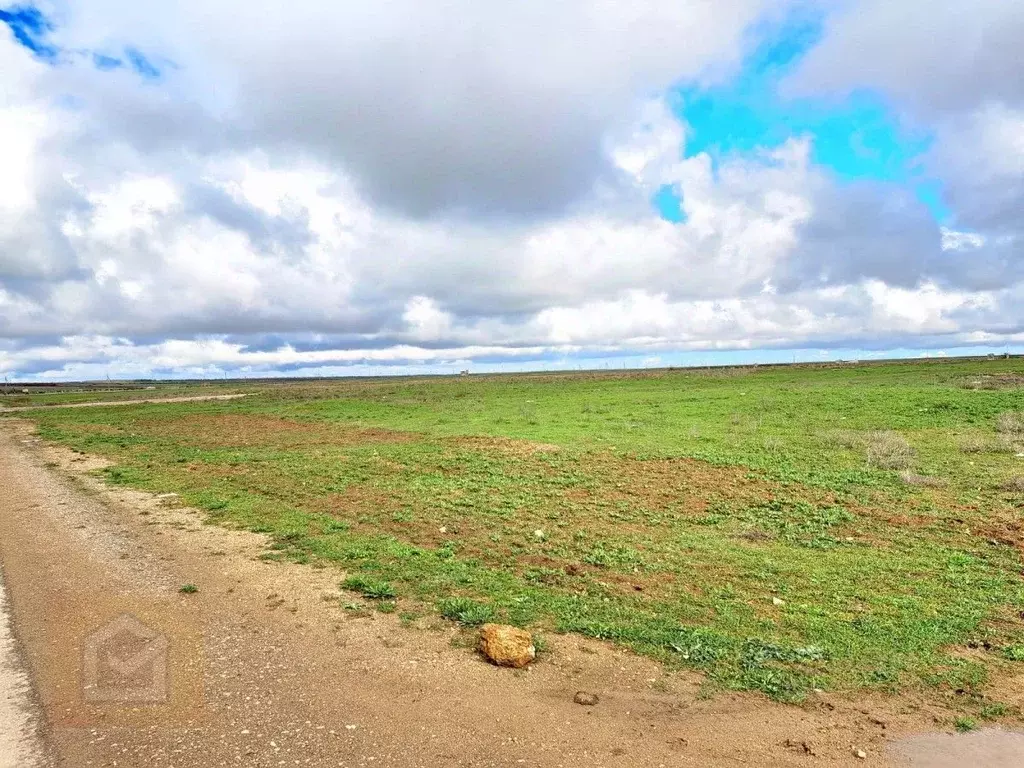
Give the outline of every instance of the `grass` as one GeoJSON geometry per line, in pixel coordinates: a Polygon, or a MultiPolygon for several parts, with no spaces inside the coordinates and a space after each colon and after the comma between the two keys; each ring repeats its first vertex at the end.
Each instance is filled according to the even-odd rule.
{"type": "Polygon", "coordinates": [[[435,612],[466,627],[497,619],[551,633],[574,632],[611,641],[674,666],[703,670],[711,687],[761,691],[778,700],[799,700],[812,688],[919,692],[979,709],[990,680],[1016,667],[1024,596],[1021,577],[1022,498],[1015,483],[1024,465],[1011,448],[1019,442],[1019,360],[774,369],[299,382],[246,387],[254,396],[237,401],[32,412],[44,437],[115,461],[104,473],[109,482],[157,492],[174,492],[218,523],[268,534],[267,558],[337,567],[348,575],[343,585],[387,610],[419,615],[435,612]]]}
{"type": "Polygon", "coordinates": [[[902,435],[895,432],[886,430],[873,432],[866,439],[866,457],[868,466],[885,470],[907,470],[914,464],[916,457],[916,452],[902,435]]]}
{"type": "Polygon", "coordinates": [[[978,726],[975,719],[966,716],[957,718],[954,722],[954,726],[957,731],[962,733],[969,732],[976,730],[978,726]]]}
{"type": "Polygon", "coordinates": [[[494,620],[496,615],[493,607],[464,597],[456,597],[440,601],[438,608],[441,615],[446,618],[466,626],[478,626],[494,620]]]}
{"type": "Polygon", "coordinates": [[[1024,493],[1024,476],[1016,476],[1008,479],[1001,483],[998,487],[1002,490],[1014,493],[1024,493]]]}
{"type": "Polygon", "coordinates": [[[395,598],[397,594],[393,586],[388,581],[361,576],[350,576],[343,581],[341,585],[344,589],[356,592],[369,599],[378,600],[389,600],[395,598]]]}

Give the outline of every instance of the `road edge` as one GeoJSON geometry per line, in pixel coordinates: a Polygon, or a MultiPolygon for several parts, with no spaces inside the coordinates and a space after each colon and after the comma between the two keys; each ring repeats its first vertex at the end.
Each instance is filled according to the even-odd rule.
{"type": "Polygon", "coordinates": [[[9,599],[5,586],[2,563],[0,566],[0,768],[40,768],[51,765],[43,736],[43,720],[20,645],[14,631],[9,599]]]}

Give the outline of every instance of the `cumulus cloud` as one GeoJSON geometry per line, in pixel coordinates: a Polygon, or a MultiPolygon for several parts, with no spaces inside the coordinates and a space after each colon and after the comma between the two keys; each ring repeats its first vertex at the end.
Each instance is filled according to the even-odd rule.
{"type": "Polygon", "coordinates": [[[549,215],[571,205],[599,179],[613,172],[602,146],[605,134],[642,97],[740,54],[741,33],[765,5],[764,0],[643,0],[628,4],[575,0],[554,4],[537,0],[508,4],[453,0],[437,3],[403,0],[363,3],[208,0],[198,15],[194,3],[173,0],[141,11],[122,0],[88,0],[62,6],[63,38],[69,46],[95,46],[98,41],[131,41],[178,66],[166,75],[180,99],[159,99],[154,89],[115,90],[105,78],[97,96],[103,126],[147,150],[179,146],[195,150],[262,147],[343,166],[369,201],[418,217],[442,212],[496,215],[549,215]]]}
{"type": "MultiPolygon", "coordinates": [[[[924,170],[940,183],[958,235],[939,233],[946,245],[938,252],[930,244],[931,274],[948,285],[991,290],[1015,284],[1024,277],[1024,225],[1019,212],[1024,209],[1024,73],[1019,54],[1019,41],[1024,38],[1024,4],[991,0],[966,4],[952,0],[892,3],[884,0],[860,0],[827,17],[822,41],[807,54],[786,84],[790,94],[832,94],[874,88],[886,95],[903,119],[933,133],[932,146],[924,160],[924,170]]],[[[913,229],[921,226],[920,217],[879,217],[897,228],[876,251],[894,259],[898,249],[905,278],[924,268],[922,250],[909,247],[913,229]]]]}
{"type": "MultiPolygon", "coordinates": [[[[0,142],[11,150],[0,154],[0,373],[44,377],[208,375],[222,371],[363,372],[503,361],[515,366],[562,355],[660,354],[676,350],[1020,343],[1022,308],[1019,205],[1024,200],[1022,118],[1011,86],[994,85],[987,101],[935,100],[882,69],[849,75],[841,52],[869,33],[839,12],[793,82],[803,89],[843,89],[847,82],[918,94],[905,109],[938,112],[927,170],[943,179],[956,219],[942,226],[907,187],[876,181],[841,180],[815,162],[813,134],[721,157],[685,152],[688,128],[666,91],[673,82],[729,77],[767,6],[756,0],[614,3],[515,4],[514,8],[475,2],[342,4],[304,0],[286,5],[212,0],[202,6],[172,1],[149,9],[117,0],[89,0],[49,5],[57,63],[41,60],[9,36],[0,35],[0,142]],[[666,185],[680,193],[679,223],[659,218],[650,201],[666,185]],[[128,61],[121,67],[96,68],[92,53],[128,61]],[[144,52],[148,69],[130,65],[128,48],[144,52]]],[[[864,0],[865,13],[882,14],[883,5],[864,0]]]]}
{"type": "Polygon", "coordinates": [[[789,85],[795,92],[838,92],[879,87],[900,104],[927,114],[963,112],[991,100],[1020,105],[1024,100],[1024,89],[1019,54],[1020,39],[1024,39],[1024,6],[1011,0],[976,0],[968,4],[959,0],[862,0],[842,4],[841,11],[827,17],[823,39],[802,62],[789,85]]]}

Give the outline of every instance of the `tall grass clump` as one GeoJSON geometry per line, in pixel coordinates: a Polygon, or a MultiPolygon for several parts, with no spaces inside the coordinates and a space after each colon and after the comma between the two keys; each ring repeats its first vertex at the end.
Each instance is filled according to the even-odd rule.
{"type": "Polygon", "coordinates": [[[886,470],[905,470],[911,467],[916,457],[916,452],[904,437],[895,431],[877,431],[869,434],[866,443],[866,459],[869,467],[886,470]]]}
{"type": "Polygon", "coordinates": [[[939,477],[922,475],[908,470],[900,471],[900,479],[907,485],[918,487],[927,487],[934,488],[946,486],[946,479],[939,477]]]}
{"type": "Polygon", "coordinates": [[[1002,490],[1017,493],[1024,493],[1024,476],[1017,476],[1011,478],[1000,484],[999,488],[1002,490]]]}
{"type": "Polygon", "coordinates": [[[993,438],[975,435],[965,437],[960,440],[958,445],[961,452],[967,454],[1000,453],[1009,453],[1015,451],[1013,439],[1009,433],[999,433],[993,438]]]}
{"type": "Polygon", "coordinates": [[[1024,412],[1020,411],[1007,411],[998,415],[996,421],[996,430],[1000,435],[1004,435],[1014,441],[1024,440],[1024,412]]]}

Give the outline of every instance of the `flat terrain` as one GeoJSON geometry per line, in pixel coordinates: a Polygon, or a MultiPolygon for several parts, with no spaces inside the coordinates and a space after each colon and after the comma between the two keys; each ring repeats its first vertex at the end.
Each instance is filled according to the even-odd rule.
{"type": "MultiPolygon", "coordinates": [[[[524,673],[494,668],[472,654],[470,638],[453,623],[433,616],[411,622],[339,592],[337,572],[263,560],[266,536],[203,525],[200,514],[144,493],[105,487],[88,474],[98,463],[33,441],[28,424],[12,421],[0,426],[0,553],[11,598],[11,614],[33,678],[51,757],[38,765],[203,768],[234,765],[387,766],[609,766],[806,765],[810,755],[819,766],[861,765],[853,750],[862,749],[875,764],[885,764],[885,738],[930,726],[939,710],[914,708],[887,697],[850,701],[822,693],[802,707],[768,705],[761,695],[732,693],[703,697],[699,674],[665,671],[659,664],[604,643],[573,636],[555,637],[537,664],[524,673]],[[148,703],[88,698],[86,653],[97,633],[128,615],[166,640],[166,698],[148,703]],[[600,702],[590,708],[573,702],[577,690],[597,693],[600,702]]],[[[5,737],[11,723],[0,721],[5,737]]]]}
{"type": "MultiPolygon", "coordinates": [[[[970,731],[987,723],[1018,724],[1024,639],[1021,523],[1024,511],[1024,367],[1016,360],[796,368],[280,383],[246,387],[246,399],[27,412],[42,438],[76,453],[79,468],[123,493],[178,494],[158,502],[163,515],[199,509],[208,525],[185,540],[249,535],[241,583],[267,573],[310,573],[345,592],[317,608],[422,637],[448,632],[445,655],[471,659],[472,627],[493,618],[531,627],[541,638],[541,660],[527,678],[566,673],[565,649],[596,641],[602,653],[628,653],[621,662],[635,689],[670,708],[732,707],[731,718],[758,711],[771,733],[745,722],[751,745],[704,726],[699,737],[713,746],[687,753],[699,764],[715,755],[756,756],[756,747],[778,749],[770,764],[805,757],[802,741],[822,759],[844,762],[858,743],[875,756],[892,734],[930,729],[970,731]]],[[[170,579],[198,585],[196,595],[172,594],[172,602],[208,600],[209,566],[170,579]]],[[[651,726],[660,733],[680,723],[669,716],[651,726]]],[[[508,673],[483,668],[495,680],[519,680],[508,673]]],[[[129,515],[142,537],[156,532],[129,515]]],[[[602,678],[605,695],[617,686],[602,678]]]]}
{"type": "MultiPolygon", "coordinates": [[[[153,404],[231,400],[245,396],[245,393],[237,394],[200,395],[155,398],[127,397],[118,400],[96,401],[66,402],[67,397],[55,402],[47,403],[45,407],[58,408],[79,408],[98,407],[131,406],[141,404],[153,404]]],[[[16,406],[0,407],[0,413],[15,413],[32,410],[38,410],[39,405],[16,406]]]]}
{"type": "Polygon", "coordinates": [[[36,714],[31,696],[29,680],[13,636],[4,585],[0,577],[0,768],[34,768],[42,764],[43,751],[36,714]]]}

